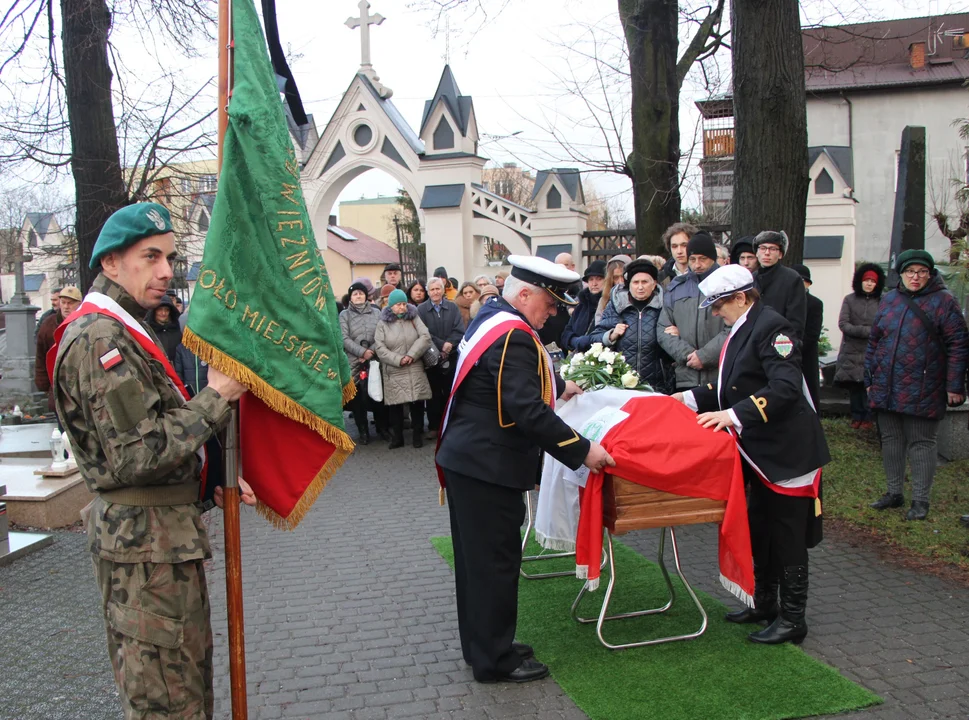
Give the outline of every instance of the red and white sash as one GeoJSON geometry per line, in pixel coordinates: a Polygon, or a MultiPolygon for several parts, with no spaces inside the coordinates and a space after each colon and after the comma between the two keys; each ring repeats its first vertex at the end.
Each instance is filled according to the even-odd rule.
{"type": "MultiPolygon", "coordinates": [[[[484,321],[471,337],[462,340],[459,347],[459,357],[451,390],[445,406],[438,434],[437,448],[439,448],[448,422],[452,401],[459,387],[486,350],[498,339],[515,329],[523,330],[532,336],[543,354],[550,373],[550,377],[554,384],[554,366],[551,358],[534,329],[518,316],[506,311],[499,311],[484,321]]],[[[436,466],[441,487],[445,485],[443,473],[440,466],[436,466]]],[[[555,393],[553,386],[551,405],[554,411],[555,393]]]]}
{"type": "MultiPolygon", "coordinates": [[[[97,314],[108,317],[120,323],[140,346],[154,359],[161,363],[171,384],[187,402],[189,398],[188,392],[165,353],[157,346],[143,326],[118,303],[107,295],[92,291],[87,294],[79,307],[55,329],[53,346],[47,353],[46,362],[48,375],[52,384],[54,383],[54,370],[60,341],[69,324],[84,315],[97,314]]],[[[202,493],[204,496],[207,471],[207,462],[204,446],[199,449],[198,454],[202,464],[202,493]]]]}

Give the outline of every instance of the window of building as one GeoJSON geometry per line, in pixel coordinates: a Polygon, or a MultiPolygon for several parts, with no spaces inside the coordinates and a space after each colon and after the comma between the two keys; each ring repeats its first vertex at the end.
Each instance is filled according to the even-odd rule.
{"type": "Polygon", "coordinates": [[[37,236],[36,232],[31,228],[28,232],[28,247],[33,248],[37,247],[38,242],[37,241],[37,236]]]}
{"type": "Polygon", "coordinates": [[[199,188],[200,192],[214,192],[217,187],[217,179],[215,175],[202,175],[199,180],[199,188]]]}
{"type": "Polygon", "coordinates": [[[822,169],[821,173],[817,177],[814,184],[815,195],[833,194],[834,190],[834,183],[832,178],[826,169],[822,169]]]}
{"type": "Polygon", "coordinates": [[[208,231],[209,225],[209,219],[208,215],[204,212],[202,212],[199,217],[198,224],[198,228],[200,233],[204,233],[208,231]]]}
{"type": "Polygon", "coordinates": [[[454,149],[454,132],[447,120],[442,116],[437,127],[434,131],[433,140],[434,149],[438,150],[445,149],[454,149]]]}
{"type": "Polygon", "coordinates": [[[562,201],[561,194],[556,187],[552,186],[546,196],[546,205],[547,209],[561,209],[561,205],[562,201]]]}
{"type": "Polygon", "coordinates": [[[182,192],[185,194],[188,194],[192,192],[192,182],[191,178],[183,177],[180,183],[182,192]]]}

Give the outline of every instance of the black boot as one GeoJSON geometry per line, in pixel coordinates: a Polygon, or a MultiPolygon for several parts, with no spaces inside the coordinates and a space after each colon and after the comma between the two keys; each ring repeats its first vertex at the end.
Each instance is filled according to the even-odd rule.
{"type": "Polygon", "coordinates": [[[799,645],[808,633],[805,617],[808,588],[808,566],[802,566],[788,566],[783,568],[780,586],[780,611],[776,619],[765,629],[748,635],[748,639],[754,642],[764,644],[780,644],[789,641],[799,645]]]}
{"type": "Polygon", "coordinates": [[[755,579],[754,608],[744,608],[738,611],[730,612],[725,615],[725,620],[734,623],[748,623],[771,622],[777,617],[778,611],[777,593],[779,584],[777,578],[772,576],[769,569],[763,569],[758,565],[754,565],[754,571],[755,579]]]}
{"type": "Polygon", "coordinates": [[[359,444],[363,445],[365,446],[369,444],[370,438],[369,428],[367,425],[359,426],[358,424],[358,434],[359,444]]]}
{"type": "Polygon", "coordinates": [[[927,517],[929,509],[929,503],[921,501],[913,501],[909,510],[906,514],[905,519],[909,521],[918,521],[925,520],[927,517]]]}
{"type": "Polygon", "coordinates": [[[389,421],[391,437],[391,441],[389,445],[389,449],[396,449],[404,446],[403,430],[403,417],[399,406],[394,406],[390,408],[389,417],[389,421]]]}
{"type": "Polygon", "coordinates": [[[882,510],[902,507],[904,502],[904,498],[902,494],[886,493],[874,502],[869,505],[870,508],[878,510],[882,510]]]}
{"type": "Polygon", "coordinates": [[[965,514],[967,515],[962,515],[959,520],[960,524],[964,527],[969,528],[969,514],[965,514]]]}

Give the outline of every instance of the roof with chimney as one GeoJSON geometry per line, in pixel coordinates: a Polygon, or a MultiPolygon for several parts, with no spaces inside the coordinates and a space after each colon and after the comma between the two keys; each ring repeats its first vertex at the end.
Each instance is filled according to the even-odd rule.
{"type": "Polygon", "coordinates": [[[343,226],[329,225],[327,229],[327,248],[337,253],[354,264],[369,264],[380,265],[399,261],[398,251],[385,243],[356,229],[343,226]]]}
{"type": "Polygon", "coordinates": [[[969,12],[945,15],[847,25],[806,28],[802,30],[806,84],[809,95],[850,90],[932,86],[964,83],[969,77],[969,12]]]}

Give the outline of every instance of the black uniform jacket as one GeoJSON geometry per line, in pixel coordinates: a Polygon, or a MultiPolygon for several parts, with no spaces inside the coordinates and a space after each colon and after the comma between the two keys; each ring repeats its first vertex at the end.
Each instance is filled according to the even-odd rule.
{"type": "MultiPolygon", "coordinates": [[[[564,381],[555,374],[550,379],[545,360],[532,335],[522,330],[512,330],[495,341],[469,372],[452,401],[450,414],[436,459],[440,466],[489,483],[524,490],[533,489],[539,476],[544,451],[572,469],[581,467],[591,444],[559,418],[543,399],[543,390],[549,390],[558,397],[564,389],[564,381]]],[[[499,299],[501,309],[518,314],[506,301],[499,299]]]]}
{"type": "Polygon", "coordinates": [[[802,349],[802,364],[803,372],[816,408],[820,408],[819,348],[820,338],[823,332],[823,301],[808,292],[806,296],[807,309],[803,351],[802,349]]]}
{"type": "Polygon", "coordinates": [[[761,292],[761,302],[768,307],[773,309],[789,321],[799,339],[803,339],[806,322],[807,294],[801,276],[791,268],[779,263],[771,267],[759,269],[754,275],[755,285],[761,292]]]}
{"type": "Polygon", "coordinates": [[[792,326],[786,319],[760,301],[750,309],[744,323],[728,341],[722,364],[719,389],[714,383],[692,390],[699,412],[733,409],[743,427],[740,439],[741,447],[769,480],[780,481],[798,477],[817,469],[831,460],[819,419],[803,394],[800,341],[795,340],[792,326]],[[785,338],[795,341],[789,349],[785,338]]]}

